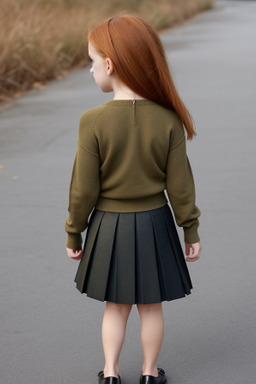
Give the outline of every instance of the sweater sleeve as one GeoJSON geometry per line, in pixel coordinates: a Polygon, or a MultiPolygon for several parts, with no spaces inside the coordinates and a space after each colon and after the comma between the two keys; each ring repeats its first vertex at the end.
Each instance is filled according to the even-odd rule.
{"type": "Polygon", "coordinates": [[[67,242],[67,247],[74,249],[80,247],[82,242],[81,232],[82,232],[88,227],[88,218],[97,201],[100,190],[99,170],[100,164],[100,157],[98,153],[98,147],[96,138],[89,122],[83,115],[80,120],[78,144],[71,178],[69,196],[69,207],[68,205],[69,216],[65,223],[65,229],[68,235],[67,242]]]}
{"type": "Polygon", "coordinates": [[[177,131],[174,136],[173,140],[171,140],[171,146],[169,152],[167,164],[166,179],[166,184],[169,200],[173,210],[177,225],[183,227],[185,243],[192,244],[200,241],[197,230],[199,225],[198,217],[200,216],[200,211],[195,204],[195,189],[193,176],[190,164],[186,152],[186,142],[184,133],[184,129],[181,122],[177,126],[177,131]]]}

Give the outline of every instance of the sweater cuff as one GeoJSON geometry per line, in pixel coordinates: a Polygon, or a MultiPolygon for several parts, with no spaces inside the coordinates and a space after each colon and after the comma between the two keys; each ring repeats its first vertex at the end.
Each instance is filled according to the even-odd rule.
{"type": "Polygon", "coordinates": [[[197,222],[191,226],[187,228],[183,228],[184,232],[184,239],[185,243],[189,244],[193,244],[199,242],[200,242],[200,240],[197,229],[198,229],[199,223],[197,222]]]}
{"type": "Polygon", "coordinates": [[[72,249],[76,249],[80,247],[81,247],[82,243],[82,238],[81,234],[76,234],[78,233],[72,234],[74,233],[68,233],[67,241],[66,246],[68,248],[72,249]]]}

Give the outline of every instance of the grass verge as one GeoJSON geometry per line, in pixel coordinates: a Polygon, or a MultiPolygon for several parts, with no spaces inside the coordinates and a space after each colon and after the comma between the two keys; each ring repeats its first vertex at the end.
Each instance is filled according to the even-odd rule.
{"type": "Polygon", "coordinates": [[[94,23],[123,10],[134,12],[147,20],[158,30],[170,27],[187,19],[200,12],[212,7],[213,0],[107,0],[21,0],[1,0],[0,5],[0,102],[5,101],[17,94],[39,86],[50,80],[62,77],[71,69],[84,66],[88,63],[87,50],[87,34],[88,26],[93,21],[94,23]]]}

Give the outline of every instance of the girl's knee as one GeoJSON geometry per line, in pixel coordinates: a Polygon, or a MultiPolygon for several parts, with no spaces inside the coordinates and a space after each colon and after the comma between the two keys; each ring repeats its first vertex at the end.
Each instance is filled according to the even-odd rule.
{"type": "Polygon", "coordinates": [[[155,303],[153,304],[137,304],[137,308],[139,313],[147,313],[151,312],[162,311],[162,304],[160,303],[155,303]]]}
{"type": "Polygon", "coordinates": [[[129,315],[130,311],[131,311],[132,305],[126,304],[118,304],[110,302],[107,302],[106,305],[106,309],[112,311],[114,311],[120,314],[125,315],[129,315]]]}

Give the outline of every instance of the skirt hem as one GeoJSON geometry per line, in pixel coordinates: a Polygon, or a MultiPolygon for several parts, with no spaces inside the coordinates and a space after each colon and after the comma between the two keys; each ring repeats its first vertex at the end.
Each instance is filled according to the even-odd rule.
{"type": "Polygon", "coordinates": [[[168,299],[164,299],[160,301],[139,302],[136,301],[136,302],[113,301],[104,299],[97,298],[90,295],[85,292],[80,291],[77,287],[76,287],[79,292],[83,295],[85,295],[90,299],[96,300],[103,303],[106,302],[111,302],[116,304],[133,305],[145,305],[162,303],[166,302],[169,303],[173,301],[185,298],[190,295],[191,295],[192,292],[186,293],[186,294],[175,297],[168,299]]]}

